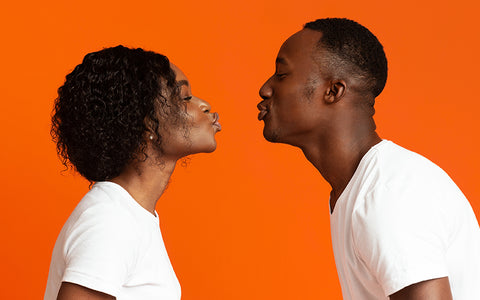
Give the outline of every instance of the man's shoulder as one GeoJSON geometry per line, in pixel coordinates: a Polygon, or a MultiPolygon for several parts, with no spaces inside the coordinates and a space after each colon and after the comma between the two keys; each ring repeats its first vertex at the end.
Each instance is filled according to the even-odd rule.
{"type": "Polygon", "coordinates": [[[408,180],[410,178],[423,178],[432,177],[437,178],[445,177],[446,173],[436,164],[424,156],[413,151],[409,150],[390,141],[385,141],[376,149],[374,162],[375,166],[378,170],[380,176],[387,180],[394,180],[398,178],[404,180],[408,180]]]}
{"type": "MultiPolygon", "coordinates": [[[[418,200],[418,198],[433,198],[441,198],[448,194],[458,194],[458,188],[451,178],[438,166],[423,156],[419,154],[397,145],[389,141],[384,141],[376,147],[375,147],[360,171],[356,184],[358,187],[353,195],[356,199],[356,206],[367,206],[371,207],[377,205],[383,206],[387,203],[391,203],[399,201],[405,203],[418,200]]],[[[389,204],[389,208],[395,206],[389,204]]]]}

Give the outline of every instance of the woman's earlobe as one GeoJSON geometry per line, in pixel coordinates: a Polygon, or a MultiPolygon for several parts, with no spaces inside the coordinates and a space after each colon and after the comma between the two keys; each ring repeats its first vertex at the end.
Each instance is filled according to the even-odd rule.
{"type": "Polygon", "coordinates": [[[144,138],[148,143],[148,141],[152,142],[155,139],[156,135],[152,132],[154,131],[148,130],[144,133],[144,138]]]}

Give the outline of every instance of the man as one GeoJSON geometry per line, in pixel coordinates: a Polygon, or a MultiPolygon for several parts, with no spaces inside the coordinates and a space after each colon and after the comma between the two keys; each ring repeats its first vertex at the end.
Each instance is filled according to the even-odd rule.
{"type": "Polygon", "coordinates": [[[306,25],[283,44],[277,56],[275,74],[260,88],[259,119],[264,121],[264,136],[268,141],[289,144],[300,148],[306,157],[318,170],[331,186],[330,201],[332,245],[344,299],[480,299],[480,228],[470,204],[446,173],[425,158],[379,137],[373,120],[375,99],[383,90],[387,76],[387,61],[381,44],[369,30],[354,21],[343,19],[319,19],[306,25]]]}

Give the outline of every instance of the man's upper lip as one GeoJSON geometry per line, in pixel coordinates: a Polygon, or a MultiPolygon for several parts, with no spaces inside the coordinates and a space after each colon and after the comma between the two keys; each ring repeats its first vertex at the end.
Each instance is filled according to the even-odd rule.
{"type": "Polygon", "coordinates": [[[264,110],[268,109],[267,108],[265,104],[265,100],[261,101],[261,102],[257,104],[257,109],[261,111],[264,110]]]}

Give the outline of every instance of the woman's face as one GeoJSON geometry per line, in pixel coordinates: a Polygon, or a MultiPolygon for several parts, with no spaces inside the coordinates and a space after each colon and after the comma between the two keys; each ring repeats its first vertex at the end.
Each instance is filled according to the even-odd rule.
{"type": "Polygon", "coordinates": [[[166,155],[180,158],[191,154],[200,153],[206,153],[213,152],[216,148],[215,134],[222,129],[218,119],[218,114],[210,112],[211,108],[209,103],[192,95],[190,83],[184,73],[175,65],[171,63],[171,67],[176,75],[176,81],[179,88],[180,98],[183,103],[186,121],[186,126],[175,127],[169,134],[165,136],[165,140],[162,144],[165,156],[166,155]]]}

